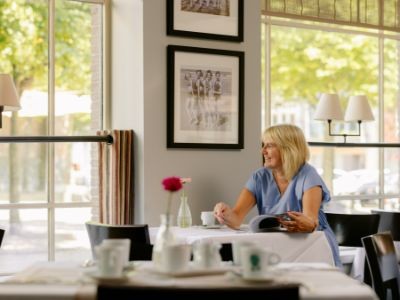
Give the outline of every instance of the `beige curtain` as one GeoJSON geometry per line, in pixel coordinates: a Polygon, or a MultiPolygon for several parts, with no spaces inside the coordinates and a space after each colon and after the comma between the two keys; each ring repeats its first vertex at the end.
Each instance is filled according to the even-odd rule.
{"type": "Polygon", "coordinates": [[[261,0],[262,6],[263,14],[280,17],[298,19],[355,26],[400,32],[400,0],[261,0]]]}
{"type": "Polygon", "coordinates": [[[102,223],[117,225],[124,225],[133,224],[134,208],[134,182],[133,140],[134,135],[132,130],[107,130],[105,131],[98,131],[96,135],[112,135],[113,139],[113,144],[101,143],[98,144],[99,150],[99,221],[102,223]]]}

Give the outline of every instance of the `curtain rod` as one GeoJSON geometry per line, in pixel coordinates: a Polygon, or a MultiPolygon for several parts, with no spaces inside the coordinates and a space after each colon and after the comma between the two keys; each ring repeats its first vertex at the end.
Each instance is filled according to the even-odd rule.
{"type": "Polygon", "coordinates": [[[0,136],[0,143],[39,143],[43,142],[47,143],[60,142],[105,142],[108,144],[113,144],[113,137],[110,135],[105,135],[103,136],[10,136],[4,137],[6,136],[0,136]]]}
{"type": "MultiPolygon", "coordinates": [[[[0,136],[0,143],[24,143],[57,142],[105,142],[108,144],[113,144],[113,139],[112,135],[99,136],[94,136],[6,136],[0,136]]],[[[322,142],[308,142],[309,146],[330,147],[343,147],[341,148],[349,147],[358,148],[356,147],[388,148],[400,148],[400,143],[344,143],[322,142]]]]}
{"type": "Polygon", "coordinates": [[[309,146],[333,147],[343,147],[341,148],[349,147],[358,148],[356,147],[361,147],[366,148],[364,147],[383,148],[400,148],[400,143],[344,143],[324,142],[308,142],[309,146]]]}

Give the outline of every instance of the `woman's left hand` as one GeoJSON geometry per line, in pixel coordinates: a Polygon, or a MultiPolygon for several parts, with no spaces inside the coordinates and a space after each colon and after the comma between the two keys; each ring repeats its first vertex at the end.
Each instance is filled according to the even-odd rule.
{"type": "Polygon", "coordinates": [[[316,221],[300,212],[292,211],[288,211],[287,214],[291,219],[290,221],[284,221],[283,219],[279,219],[280,224],[290,232],[310,232],[314,231],[317,225],[316,221]]]}

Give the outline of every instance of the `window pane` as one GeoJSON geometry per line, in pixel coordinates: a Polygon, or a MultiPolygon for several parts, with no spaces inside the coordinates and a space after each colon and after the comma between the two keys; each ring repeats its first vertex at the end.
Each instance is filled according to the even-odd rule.
{"type": "MultiPolygon", "coordinates": [[[[400,115],[400,109],[399,68],[399,60],[400,54],[398,41],[394,40],[385,39],[384,44],[384,105],[384,116],[385,120],[384,125],[384,132],[383,141],[391,143],[389,142],[400,143],[400,123],[399,119],[400,115]]],[[[384,154],[384,192],[390,194],[399,194],[400,192],[399,184],[400,180],[399,176],[400,172],[400,150],[393,148],[385,149],[384,154]]],[[[389,209],[399,209],[400,203],[399,198],[391,198],[389,199],[384,199],[384,208],[389,209]]]]}
{"type": "Polygon", "coordinates": [[[384,156],[384,185],[385,193],[392,194],[400,194],[399,184],[400,185],[399,177],[400,171],[399,164],[400,166],[400,149],[391,148],[389,149],[385,149],[384,156]]]}
{"type": "Polygon", "coordinates": [[[55,214],[56,222],[55,226],[56,236],[56,260],[61,260],[75,262],[81,262],[92,257],[90,248],[90,244],[87,232],[86,233],[85,222],[92,219],[92,208],[61,208],[55,210],[55,214]]]}
{"type": "Polygon", "coordinates": [[[13,77],[17,92],[20,96],[21,110],[17,112],[7,112],[3,113],[3,127],[0,131],[0,135],[42,135],[46,133],[47,129],[47,120],[48,52],[48,33],[47,29],[48,17],[47,1],[43,0],[33,1],[25,0],[14,1],[6,0],[0,0],[0,72],[9,74],[13,77]]]}
{"type": "Polygon", "coordinates": [[[0,209],[0,227],[6,230],[1,248],[0,262],[1,272],[13,272],[24,268],[37,261],[45,261],[48,257],[47,247],[48,243],[47,228],[47,209],[11,209],[13,210],[0,209]]]}
{"type": "MultiPolygon", "coordinates": [[[[17,135],[44,135],[47,131],[47,90],[48,56],[47,52],[48,42],[48,33],[47,28],[48,16],[47,1],[42,0],[34,1],[12,1],[0,0],[0,72],[9,74],[13,77],[17,92],[20,96],[21,110],[17,112],[3,112],[3,127],[0,131],[0,135],[4,136],[17,135]]],[[[46,185],[46,145],[29,145],[30,151],[26,151],[28,144],[1,144],[0,149],[0,165],[2,166],[0,190],[0,202],[18,203],[23,202],[42,202],[47,200],[45,195],[46,185]]]]}
{"type": "MultiPolygon", "coordinates": [[[[400,114],[399,87],[399,59],[400,55],[399,50],[399,41],[393,40],[385,39],[384,44],[384,113],[385,122],[384,123],[384,142],[400,142],[399,119],[400,114]]],[[[396,160],[398,165],[400,160],[396,160]]]]}
{"type": "Polygon", "coordinates": [[[357,199],[357,196],[356,199],[336,199],[325,205],[325,210],[328,211],[336,212],[351,213],[370,213],[372,209],[377,209],[379,206],[379,200],[377,199],[367,199],[369,200],[361,199],[357,199]]]}
{"type": "Polygon", "coordinates": [[[98,192],[97,185],[98,169],[97,152],[98,146],[94,143],[60,143],[55,146],[55,189],[56,193],[55,198],[55,202],[91,202],[95,199],[98,192]]]}
{"type": "Polygon", "coordinates": [[[16,143],[14,144],[0,144],[0,162],[1,166],[0,179],[0,203],[47,203],[47,145],[35,143],[30,144],[16,143]],[[26,150],[29,146],[29,151],[26,150]]]}
{"type": "Polygon", "coordinates": [[[56,82],[55,107],[56,118],[55,135],[83,135],[94,134],[101,126],[102,79],[102,5],[59,0],[56,3],[56,20],[55,28],[56,82]]]}
{"type": "Polygon", "coordinates": [[[389,198],[391,197],[385,197],[384,202],[384,209],[391,210],[399,210],[400,208],[400,204],[399,206],[400,200],[400,198],[398,197],[389,198]]]}
{"type": "MultiPolygon", "coordinates": [[[[271,26],[271,119],[273,123],[294,123],[301,127],[309,140],[343,142],[343,137],[337,137],[331,140],[327,135],[327,123],[314,120],[313,115],[321,93],[338,93],[340,98],[343,112],[346,108],[350,95],[366,94],[375,113],[377,109],[378,94],[378,40],[373,37],[317,30],[271,26]]],[[[376,141],[378,136],[378,122],[362,124],[362,137],[349,137],[348,142],[369,141],[376,141]]],[[[356,122],[343,124],[333,121],[333,132],[356,133],[356,122]]]]}

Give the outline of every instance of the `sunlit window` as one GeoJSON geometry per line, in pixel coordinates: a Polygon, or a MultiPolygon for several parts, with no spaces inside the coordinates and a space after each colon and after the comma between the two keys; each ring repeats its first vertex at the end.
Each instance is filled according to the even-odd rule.
{"type": "MultiPolygon", "coordinates": [[[[0,73],[10,74],[14,80],[22,107],[18,112],[3,112],[3,127],[0,131],[1,136],[28,136],[61,135],[65,136],[94,135],[102,125],[103,81],[103,16],[105,7],[101,2],[69,0],[0,0],[0,73]]],[[[97,161],[96,144],[71,142],[50,144],[42,143],[5,143],[0,145],[0,227],[7,230],[1,249],[0,264],[2,271],[14,271],[39,260],[59,260],[80,261],[84,258],[90,258],[90,247],[83,222],[97,219],[96,199],[97,195],[97,161]]]]}
{"type": "MultiPolygon", "coordinates": [[[[328,137],[326,122],[316,121],[313,117],[321,93],[338,93],[343,111],[346,107],[350,96],[362,94],[367,96],[376,121],[362,123],[361,137],[348,137],[346,141],[357,143],[400,142],[399,123],[399,48],[398,35],[363,29],[356,30],[337,25],[292,21],[265,16],[263,20],[263,75],[264,105],[264,127],[280,123],[289,123],[296,124],[304,130],[308,141],[321,142],[343,142],[343,137],[328,137]]],[[[373,208],[399,209],[399,189],[400,151],[394,147],[385,149],[356,147],[351,148],[311,147],[311,162],[322,176],[329,187],[334,199],[330,205],[334,210],[353,211],[368,211],[373,208]]],[[[332,126],[335,132],[357,132],[356,124],[336,122],[332,126]]]]}

